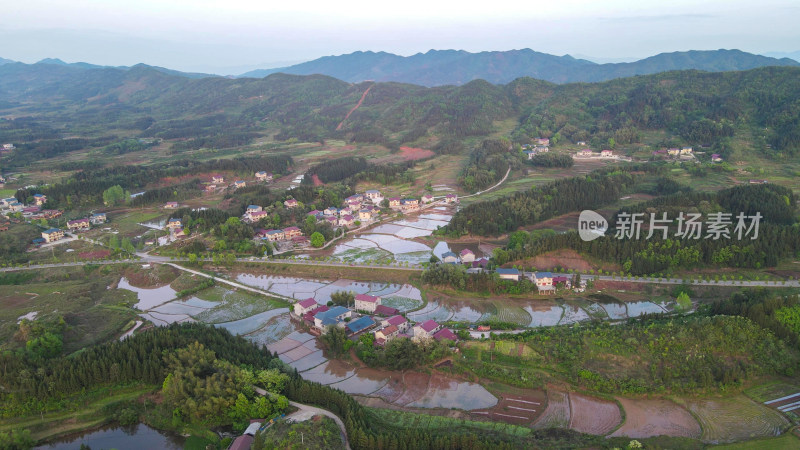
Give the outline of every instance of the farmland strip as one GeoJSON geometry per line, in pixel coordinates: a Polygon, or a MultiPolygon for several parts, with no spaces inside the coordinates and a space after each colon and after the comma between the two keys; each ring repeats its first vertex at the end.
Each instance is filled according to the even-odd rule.
{"type": "Polygon", "coordinates": [[[800,405],[799,405],[786,409],[781,410],[784,412],[788,412],[792,411],[796,409],[800,409],[800,405]]]}
{"type": "Polygon", "coordinates": [[[790,399],[794,397],[800,396],[800,392],[794,394],[776,399],[765,402],[763,403],[766,404],[770,404],[779,402],[785,400],[790,399]]]}
{"type": "Polygon", "coordinates": [[[518,407],[512,406],[508,406],[508,408],[513,409],[526,411],[535,412],[537,411],[534,409],[530,409],[518,407]]]}
{"type": "Polygon", "coordinates": [[[530,401],[519,399],[507,398],[507,400],[512,401],[520,402],[525,403],[539,405],[541,405],[541,403],[530,401]]]}
{"type": "Polygon", "coordinates": [[[499,413],[495,413],[495,415],[500,416],[514,418],[521,419],[530,420],[530,418],[521,416],[508,415],[499,413]]]}
{"type": "Polygon", "coordinates": [[[790,403],[789,404],[783,405],[777,408],[778,409],[782,411],[786,411],[788,409],[786,408],[794,407],[800,405],[800,401],[796,402],[790,403]]]}

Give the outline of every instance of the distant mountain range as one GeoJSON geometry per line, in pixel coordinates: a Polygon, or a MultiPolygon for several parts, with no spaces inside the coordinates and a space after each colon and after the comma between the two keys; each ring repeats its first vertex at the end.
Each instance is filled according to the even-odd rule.
{"type": "MultiPolygon", "coordinates": [[[[735,50],[695,51],[664,53],[633,62],[599,64],[588,60],[575,58],[569,55],[557,56],[526,49],[472,53],[461,50],[432,50],[406,57],[384,52],[357,52],[336,56],[328,56],[287,67],[255,70],[241,74],[237,78],[260,78],[276,73],[299,75],[323,74],[351,83],[366,81],[401,82],[430,87],[445,85],[462,85],[480,78],[496,85],[506,84],[518,78],[528,77],[560,84],[579,82],[594,82],[678,70],[697,70],[711,72],[737,71],[769,66],[800,66],[800,62],[791,58],[800,58],[800,52],[788,53],[772,53],[775,57],[758,55],[735,50]]],[[[78,69],[113,69],[128,70],[137,67],[149,67],[163,73],[191,78],[205,78],[219,75],[182,72],[165,68],[138,64],[134,66],[104,66],[84,62],[68,63],[56,58],[46,58],[34,64],[61,66],[78,69]]],[[[18,63],[9,59],[0,58],[0,65],[18,63]]]]}
{"type": "Polygon", "coordinates": [[[523,49],[517,50],[473,53],[457,50],[434,50],[406,57],[384,52],[358,52],[337,56],[328,56],[288,67],[250,71],[239,76],[260,78],[273,73],[283,73],[300,75],[323,74],[348,82],[359,82],[368,80],[402,82],[426,86],[462,85],[474,80],[482,79],[494,84],[504,84],[521,77],[530,77],[555,83],[594,82],[675,70],[697,70],[713,72],[746,70],[767,66],[800,66],[800,62],[787,58],[779,59],[733,50],[696,51],[664,53],[634,62],[599,64],[569,56],[557,56],[523,49]]]}

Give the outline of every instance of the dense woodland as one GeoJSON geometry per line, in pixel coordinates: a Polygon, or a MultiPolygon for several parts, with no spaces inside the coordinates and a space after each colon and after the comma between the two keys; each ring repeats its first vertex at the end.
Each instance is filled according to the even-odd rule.
{"type": "Polygon", "coordinates": [[[616,201],[634,185],[640,175],[634,175],[634,172],[655,173],[661,170],[657,165],[644,164],[597,170],[586,176],[558,180],[539,187],[534,186],[527,191],[515,193],[497,200],[478,202],[459,210],[445,229],[446,233],[454,235],[470,234],[488,236],[497,235],[513,231],[520,227],[537,223],[565,213],[591,208],[598,208],[609,203],[616,201]]]}

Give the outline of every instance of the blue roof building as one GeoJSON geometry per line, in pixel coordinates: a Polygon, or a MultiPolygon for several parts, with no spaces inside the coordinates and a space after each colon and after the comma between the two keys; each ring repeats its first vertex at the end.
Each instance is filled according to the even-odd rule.
{"type": "Polygon", "coordinates": [[[345,317],[349,317],[352,313],[349,309],[342,306],[335,306],[325,311],[319,312],[314,317],[315,325],[320,328],[325,326],[339,324],[345,317]]]}
{"type": "Polygon", "coordinates": [[[355,334],[361,332],[374,325],[375,323],[371,317],[367,316],[363,316],[358,319],[350,322],[345,325],[346,329],[349,334],[355,334]]]}

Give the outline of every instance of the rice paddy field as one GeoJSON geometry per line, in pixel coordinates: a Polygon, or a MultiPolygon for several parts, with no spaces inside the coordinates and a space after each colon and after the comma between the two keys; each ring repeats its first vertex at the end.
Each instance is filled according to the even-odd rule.
{"type": "Polygon", "coordinates": [[[771,436],[777,436],[783,433],[791,424],[784,416],[775,410],[757,403],[743,395],[738,395],[719,399],[686,400],[687,407],[697,419],[702,427],[702,441],[710,443],[724,443],[771,436]]]}

